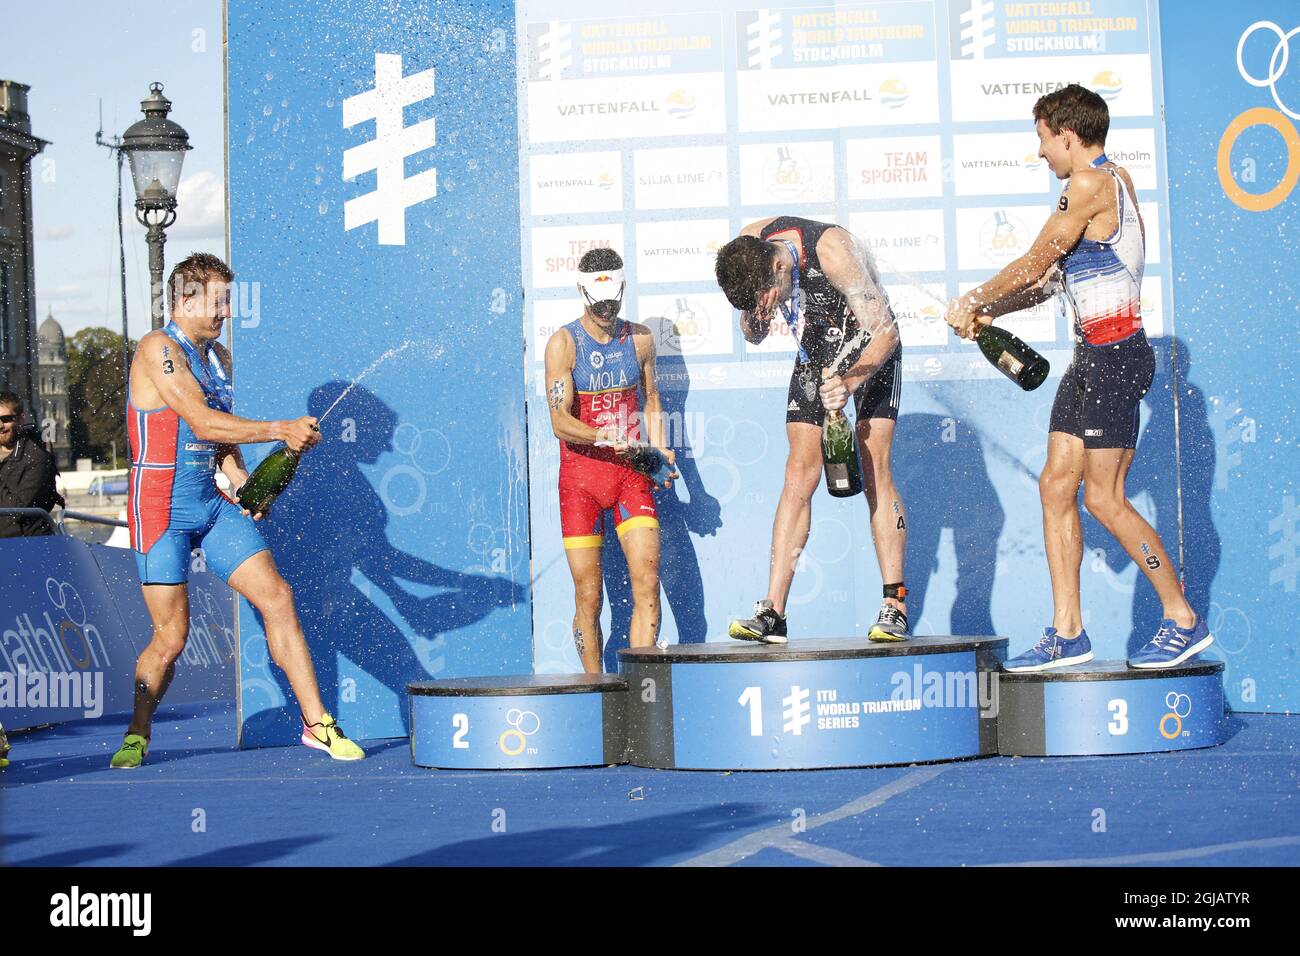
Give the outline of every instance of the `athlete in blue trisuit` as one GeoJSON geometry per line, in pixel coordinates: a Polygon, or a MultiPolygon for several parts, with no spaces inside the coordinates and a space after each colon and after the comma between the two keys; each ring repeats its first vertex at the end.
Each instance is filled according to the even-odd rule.
{"type": "Polygon", "coordinates": [[[1177,574],[1157,533],[1127,500],[1123,486],[1135,454],[1141,401],[1153,379],[1155,357],[1142,329],[1140,310],[1145,234],[1131,177],[1104,155],[1110,116],[1104,98],[1073,83],[1038,100],[1033,111],[1042,157],[1066,184],[1055,210],[1029,250],[989,281],[950,303],[946,318],[958,335],[972,339],[995,317],[1045,300],[1060,288],[1073,309],[1077,342],[1073,360],[1060,382],[1049,425],[1047,461],[1040,478],[1045,547],[1054,598],[1053,621],[1033,648],[1005,663],[1010,671],[1038,671],[1091,661],[1094,655],[1082,621],[1080,584],[1083,538],[1076,496],[1082,482],[1085,507],[1113,535],[1146,574],[1163,605],[1163,619],[1155,637],[1128,662],[1136,668],[1164,668],[1182,664],[1214,641],[1204,620],[1186,602],[1177,574]]]}
{"type": "Polygon", "coordinates": [[[303,714],[303,743],[336,759],[361,759],[364,751],[345,736],[321,701],[313,665],[290,592],[254,522],[264,515],[250,515],[218,490],[214,477],[218,466],[237,490],[248,478],[238,444],[281,441],[294,451],[306,451],[321,439],[313,417],[260,422],[233,415],[230,354],[218,341],[230,311],[231,270],[216,256],[196,253],[176,265],[167,284],[172,322],[142,338],[131,365],[127,414],[131,461],[128,511],[131,542],[153,628],[152,639],[136,661],[134,717],[110,766],[120,769],[138,767],[148,752],[153,715],[174,675],[175,665],[185,646],[189,627],[188,575],[192,549],[202,547],[207,566],[250,602],[262,617],[271,658],[284,670],[303,714]]]}

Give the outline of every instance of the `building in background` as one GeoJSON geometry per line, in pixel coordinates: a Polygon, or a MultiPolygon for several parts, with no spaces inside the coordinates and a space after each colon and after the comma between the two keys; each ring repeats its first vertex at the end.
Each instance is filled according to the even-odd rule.
{"type": "Polygon", "coordinates": [[[61,326],[54,318],[51,309],[38,329],[38,357],[36,369],[36,400],[29,418],[41,429],[43,441],[54,455],[58,466],[63,471],[71,466],[71,446],[69,428],[68,360],[65,336],[61,326]]]}
{"type": "Polygon", "coordinates": [[[35,306],[31,172],[31,161],[48,143],[32,135],[27,106],[28,85],[0,79],[0,387],[23,396],[34,420],[39,421],[38,411],[41,407],[36,383],[37,342],[35,331],[35,306]]]}

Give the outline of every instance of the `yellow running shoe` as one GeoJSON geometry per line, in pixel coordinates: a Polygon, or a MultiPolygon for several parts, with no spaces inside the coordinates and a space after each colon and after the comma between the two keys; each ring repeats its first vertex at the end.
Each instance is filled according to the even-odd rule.
{"type": "Polygon", "coordinates": [[[113,756],[109,766],[114,769],[130,769],[139,767],[147,754],[150,739],[140,735],[127,733],[124,738],[122,746],[113,756]]]}
{"type": "Polygon", "coordinates": [[[905,613],[893,605],[886,602],[882,604],[877,620],[871,629],[868,636],[871,642],[902,642],[908,640],[908,621],[905,613]]]}
{"type": "Polygon", "coordinates": [[[319,723],[309,724],[303,717],[303,726],[302,743],[308,747],[327,752],[334,760],[359,760],[365,757],[364,751],[346,736],[333,717],[327,712],[322,717],[319,723]]]}
{"type": "Polygon", "coordinates": [[[9,766],[10,762],[7,758],[10,748],[7,736],[2,725],[0,725],[0,770],[9,766]]]}

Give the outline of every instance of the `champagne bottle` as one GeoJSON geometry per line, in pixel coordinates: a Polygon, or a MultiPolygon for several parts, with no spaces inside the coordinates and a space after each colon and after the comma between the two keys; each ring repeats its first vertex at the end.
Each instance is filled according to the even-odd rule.
{"type": "Polygon", "coordinates": [[[976,341],[984,356],[1006,376],[1026,391],[1032,391],[1044,382],[1050,372],[1050,365],[1042,355],[1006,329],[989,324],[978,333],[976,341]]]}
{"type": "Polygon", "coordinates": [[[852,426],[841,410],[827,412],[822,425],[822,445],[824,468],[827,490],[833,497],[852,497],[862,492],[862,486],[858,456],[852,426]]]}
{"type": "Polygon", "coordinates": [[[240,506],[254,514],[266,512],[277,497],[287,488],[295,473],[301,455],[282,444],[261,462],[238,491],[237,495],[240,506]]]}

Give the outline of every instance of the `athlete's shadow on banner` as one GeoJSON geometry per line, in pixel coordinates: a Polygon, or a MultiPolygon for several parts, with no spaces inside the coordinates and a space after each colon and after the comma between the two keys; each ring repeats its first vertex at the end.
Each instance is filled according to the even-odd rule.
{"type": "MultiPolygon", "coordinates": [[[[494,610],[526,599],[526,590],[505,578],[456,572],[394,547],[387,537],[388,508],[359,465],[373,465],[391,449],[398,417],[370,391],[356,386],[323,424],[323,441],[305,456],[293,483],[260,526],[281,571],[291,587],[316,668],[323,701],[348,730],[347,715],[356,704],[340,702],[339,655],[344,656],[396,695],[381,707],[367,708],[369,721],[409,731],[406,683],[429,675],[400,624],[420,638],[435,641],[430,656],[452,659],[455,651],[443,635],[481,619],[494,610]],[[399,581],[440,589],[430,597],[415,597],[399,581]]],[[[271,666],[289,705],[253,716],[246,727],[247,738],[255,742],[295,739],[300,729],[296,705],[281,671],[271,666]]],[[[313,390],[308,413],[319,418],[347,385],[332,381],[313,390]]]]}
{"type": "MultiPolygon", "coordinates": [[[[692,535],[715,535],[722,526],[721,505],[704,487],[685,425],[690,374],[682,355],[659,353],[657,359],[657,377],[666,426],[666,441],[676,455],[676,468],[680,475],[670,490],[659,490],[655,495],[660,523],[660,565],[662,621],[670,612],[677,629],[676,643],[702,643],[708,638],[703,579],[692,535]],[[680,496],[684,487],[687,501],[680,496]]],[[[602,568],[611,614],[611,625],[603,656],[605,672],[617,672],[617,651],[627,646],[633,606],[626,561],[615,533],[611,527],[606,532],[602,555],[602,568]]],[[[662,324],[669,319],[650,319],[649,324],[660,350],[664,339],[662,324]]]]}
{"type": "MultiPolygon", "coordinates": [[[[984,450],[976,432],[966,424],[949,417],[930,414],[904,414],[898,418],[892,457],[895,480],[907,506],[908,532],[907,574],[909,617],[916,627],[924,619],[930,575],[937,569],[941,533],[946,527],[952,530],[957,565],[956,590],[947,633],[958,635],[995,635],[991,614],[992,591],[997,565],[997,547],[1006,516],[988,474],[984,450]]],[[[928,627],[942,633],[941,621],[928,620],[928,627]]]]}
{"type": "MultiPolygon", "coordinates": [[[[1144,402],[1149,412],[1124,489],[1130,501],[1146,492],[1154,510],[1153,524],[1172,560],[1178,562],[1178,464],[1175,451],[1180,446],[1184,549],[1185,595],[1197,614],[1209,613],[1211,587],[1220,563],[1221,541],[1211,515],[1211,498],[1216,468],[1216,445],[1203,392],[1189,380],[1191,358],[1185,341],[1179,340],[1175,351],[1172,337],[1162,336],[1150,339],[1156,354],[1156,373],[1144,402]],[[1179,394],[1176,420],[1174,400],[1175,376],[1179,394]]],[[[1133,591],[1131,625],[1126,651],[1131,656],[1153,637],[1163,617],[1161,603],[1145,574],[1138,571],[1133,591]]],[[[1110,534],[1084,510],[1085,563],[1103,558],[1111,571],[1118,573],[1132,566],[1131,559],[1110,534]]]]}

